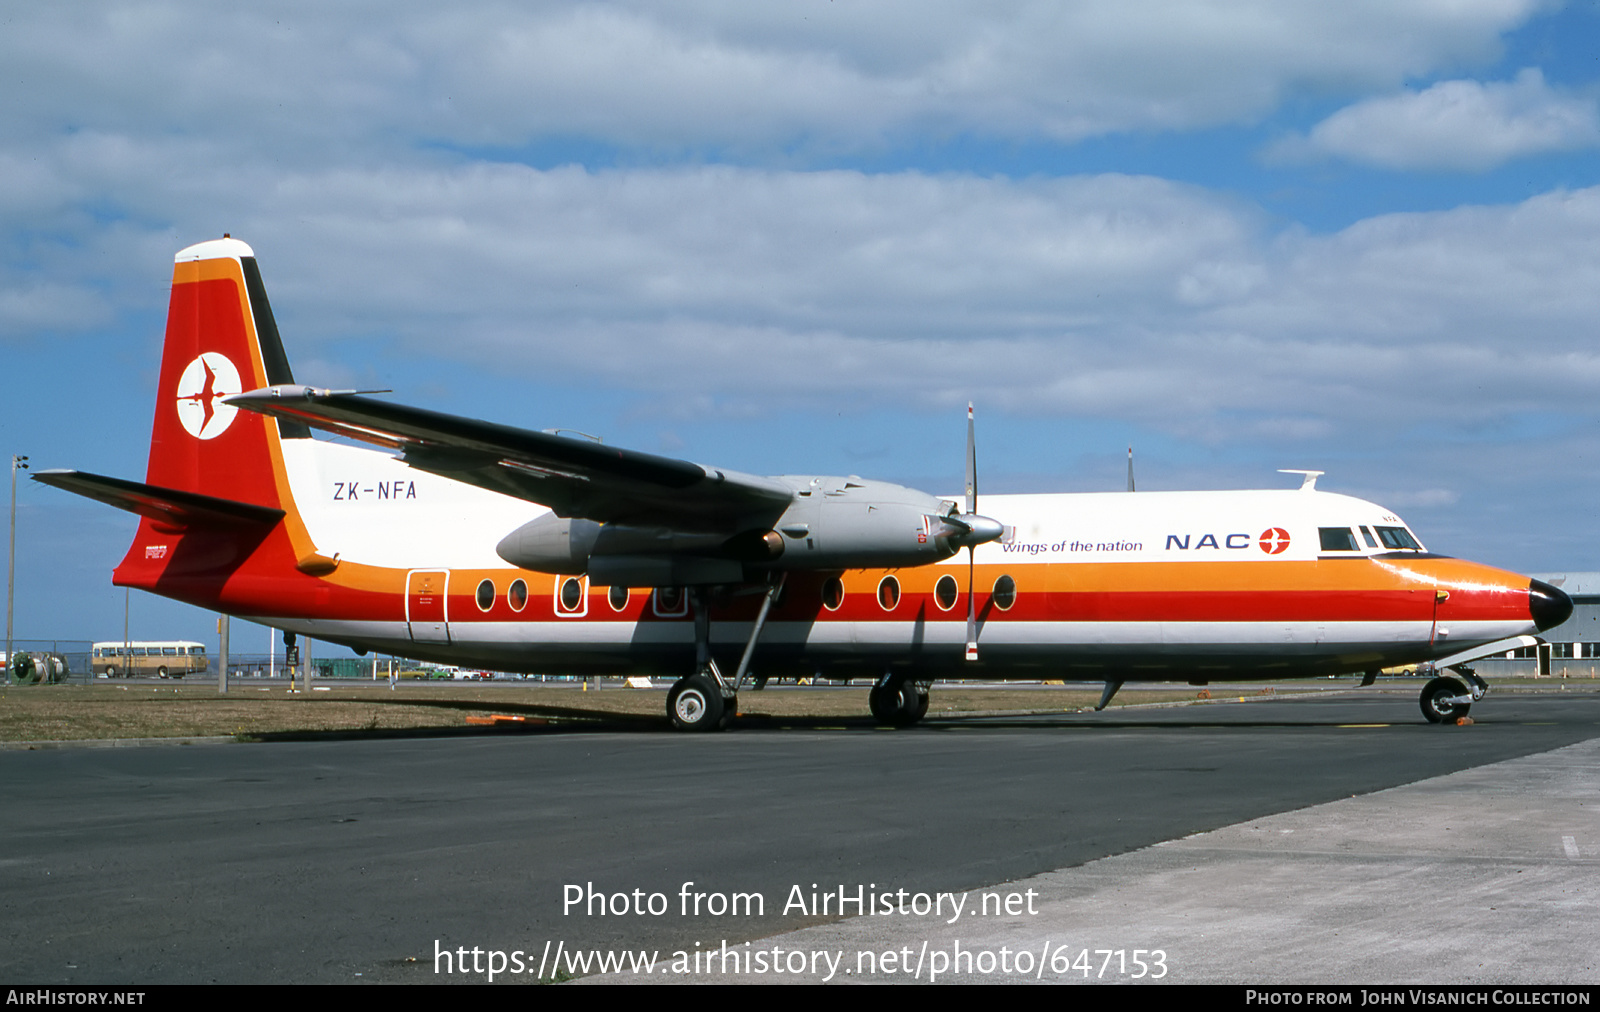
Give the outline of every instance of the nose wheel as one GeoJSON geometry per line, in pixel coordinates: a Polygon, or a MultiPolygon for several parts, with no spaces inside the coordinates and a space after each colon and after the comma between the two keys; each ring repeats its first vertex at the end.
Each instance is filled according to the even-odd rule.
{"type": "Polygon", "coordinates": [[[1429,722],[1450,724],[1467,715],[1474,696],[1464,683],[1449,677],[1436,677],[1428,682],[1423,688],[1420,699],[1420,706],[1423,714],[1429,722]]]}

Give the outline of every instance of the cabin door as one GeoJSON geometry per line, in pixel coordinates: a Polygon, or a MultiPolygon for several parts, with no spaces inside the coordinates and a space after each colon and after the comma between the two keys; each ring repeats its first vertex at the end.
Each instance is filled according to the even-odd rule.
{"type": "Polygon", "coordinates": [[[412,642],[450,644],[448,618],[448,570],[416,570],[408,573],[406,591],[406,619],[412,642]]]}

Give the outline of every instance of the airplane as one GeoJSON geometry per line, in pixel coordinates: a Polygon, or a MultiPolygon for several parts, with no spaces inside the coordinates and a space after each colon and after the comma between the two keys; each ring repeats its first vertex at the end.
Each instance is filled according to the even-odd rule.
{"type": "Polygon", "coordinates": [[[873,678],[868,707],[879,721],[903,728],[923,718],[934,679],[1103,681],[1102,709],[1126,681],[1208,681],[1359,674],[1369,686],[1382,668],[1421,663],[1443,671],[1422,689],[1420,708],[1432,723],[1457,722],[1488,689],[1467,662],[1538,642],[1537,634],[1567,620],[1573,603],[1561,590],[1525,576],[1428,552],[1400,517],[1373,503],[1316,489],[1318,471],[1302,471],[1299,489],[1139,493],[1129,492],[990,496],[978,513],[973,416],[969,405],[965,496],[950,499],[855,476],[759,476],[626,449],[558,430],[534,431],[404,406],[358,391],[309,388],[293,377],[251,247],[228,235],[177,252],[147,472],[143,483],[71,470],[36,471],[34,479],[140,515],[139,529],[112,582],[356,649],[502,671],[676,675],[665,708],[676,728],[701,732],[726,727],[755,664],[762,677],[873,678]]]}

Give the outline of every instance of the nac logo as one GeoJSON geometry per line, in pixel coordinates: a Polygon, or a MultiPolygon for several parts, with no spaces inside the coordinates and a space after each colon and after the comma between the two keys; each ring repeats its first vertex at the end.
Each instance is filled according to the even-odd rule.
{"type": "Polygon", "coordinates": [[[1290,534],[1282,528],[1273,527],[1263,532],[1258,541],[1259,547],[1268,554],[1280,554],[1288,548],[1290,541],[1290,534]]]}
{"type": "Polygon", "coordinates": [[[188,364],[177,383],[176,404],[180,422],[191,435],[202,440],[212,439],[222,434],[230,425],[239,409],[222,402],[222,398],[243,392],[238,371],[228,358],[218,352],[205,352],[188,364]]]}

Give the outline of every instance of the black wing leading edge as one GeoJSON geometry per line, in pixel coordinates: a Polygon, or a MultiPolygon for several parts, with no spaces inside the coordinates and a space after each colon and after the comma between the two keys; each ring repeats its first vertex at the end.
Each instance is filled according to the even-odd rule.
{"type": "Polygon", "coordinates": [[[633,526],[667,526],[681,530],[731,533],[774,520],[790,504],[794,492],[781,482],[557,434],[527,430],[382,401],[352,393],[285,384],[239,394],[226,400],[237,407],[399,451],[405,463],[422,470],[549,507],[558,515],[633,526]]]}

